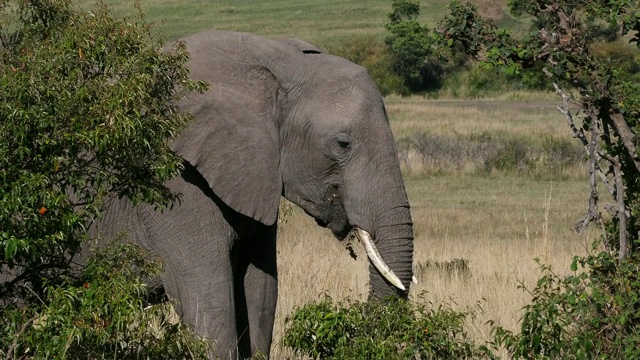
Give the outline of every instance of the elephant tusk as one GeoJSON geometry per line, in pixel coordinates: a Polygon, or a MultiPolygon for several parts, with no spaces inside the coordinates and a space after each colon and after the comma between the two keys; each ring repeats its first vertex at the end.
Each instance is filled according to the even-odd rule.
{"type": "Polygon", "coordinates": [[[372,240],[371,235],[367,232],[357,227],[356,234],[363,246],[367,255],[372,263],[385,279],[389,281],[391,284],[404,291],[405,288],[399,278],[398,278],[384,261],[381,256],[372,240]]]}
{"type": "Polygon", "coordinates": [[[412,281],[414,284],[418,284],[418,280],[416,276],[414,274],[412,277],[412,281]]]}

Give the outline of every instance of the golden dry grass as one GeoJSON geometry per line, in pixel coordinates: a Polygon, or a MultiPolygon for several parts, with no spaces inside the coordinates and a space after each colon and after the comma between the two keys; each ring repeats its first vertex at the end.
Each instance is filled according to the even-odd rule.
{"type": "MultiPolygon", "coordinates": [[[[454,173],[442,176],[414,176],[405,179],[412,210],[415,234],[414,266],[430,261],[444,262],[459,258],[468,260],[469,274],[429,271],[418,274],[419,284],[412,287],[411,296],[417,301],[446,302],[461,310],[480,302],[484,311],[468,321],[467,331],[479,341],[487,340],[490,335],[486,320],[493,320],[509,329],[517,330],[520,308],[530,300],[530,296],[518,288],[519,281],[532,288],[539,275],[538,265],[532,259],[539,258],[560,273],[567,272],[573,255],[583,253],[598,234],[596,230],[579,236],[570,229],[586,208],[587,184],[583,177],[578,176],[563,180],[545,181],[512,175],[467,176],[454,173]]],[[[345,244],[335,240],[328,230],[317,227],[314,221],[297,209],[288,222],[282,226],[279,236],[279,259],[280,291],[274,343],[272,353],[275,359],[297,358],[279,344],[286,316],[296,307],[322,298],[325,293],[336,299],[362,299],[366,298],[368,276],[367,261],[360,247],[355,245],[359,258],[354,261],[345,249],[345,244]]],[[[392,98],[387,100],[392,126],[396,134],[427,129],[437,132],[490,130],[499,129],[527,136],[531,133],[544,133],[568,137],[562,117],[553,110],[529,109],[521,103],[494,102],[490,107],[471,101],[453,105],[417,98],[402,99],[392,98]]]]}

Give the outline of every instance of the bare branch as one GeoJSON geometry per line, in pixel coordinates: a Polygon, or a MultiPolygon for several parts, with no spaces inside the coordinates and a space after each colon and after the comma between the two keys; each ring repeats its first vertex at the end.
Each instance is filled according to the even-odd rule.
{"type": "Polygon", "coordinates": [[[558,106],[557,109],[564,115],[573,137],[579,139],[586,151],[588,156],[589,180],[590,185],[589,206],[588,211],[580,221],[575,225],[575,229],[581,234],[591,222],[597,222],[603,229],[604,226],[600,212],[598,208],[599,194],[597,190],[597,175],[601,180],[606,185],[610,192],[614,191],[609,185],[607,177],[601,170],[598,162],[601,158],[597,148],[597,144],[598,134],[597,117],[591,116],[591,128],[590,140],[588,140],[584,131],[576,126],[569,107],[569,97],[554,81],[553,85],[557,93],[560,94],[563,100],[563,107],[558,106]]]}
{"type": "MultiPolygon", "coordinates": [[[[597,173],[601,172],[599,168],[598,162],[597,141],[598,137],[597,130],[597,119],[592,113],[591,120],[591,127],[590,141],[588,145],[589,179],[590,187],[589,204],[589,208],[587,213],[577,228],[578,232],[582,233],[590,222],[596,222],[604,228],[602,217],[598,208],[599,194],[597,190],[597,173]]],[[[568,108],[566,110],[568,113],[568,108]]]]}
{"type": "Polygon", "coordinates": [[[557,109],[564,115],[567,122],[570,128],[572,137],[574,138],[578,138],[586,149],[588,154],[588,147],[589,143],[582,129],[577,128],[573,119],[569,106],[569,97],[554,81],[553,85],[557,93],[562,97],[563,103],[563,107],[557,106],[557,109]]]}
{"type": "MultiPolygon", "coordinates": [[[[571,136],[580,140],[584,147],[588,156],[590,152],[590,145],[583,130],[578,128],[575,124],[569,106],[569,97],[554,81],[553,85],[559,95],[560,94],[563,100],[563,107],[558,106],[557,109],[564,115],[568,125],[571,130],[571,136]]],[[[598,163],[600,159],[604,157],[600,151],[596,151],[596,168],[595,168],[597,175],[608,190],[611,195],[615,197],[615,189],[609,182],[608,178],[602,170],[598,163]]]]}

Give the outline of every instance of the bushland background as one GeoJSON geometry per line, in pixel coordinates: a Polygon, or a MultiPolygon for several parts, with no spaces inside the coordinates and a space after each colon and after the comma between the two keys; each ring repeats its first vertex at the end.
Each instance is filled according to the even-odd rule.
{"type": "MultiPolygon", "coordinates": [[[[561,100],[549,90],[533,90],[494,71],[462,66],[457,72],[444,74],[441,88],[421,95],[401,96],[390,94],[385,98],[409,195],[415,227],[415,266],[419,284],[412,287],[412,297],[419,301],[448,303],[461,309],[471,306],[478,309],[477,316],[467,319],[467,331],[480,342],[489,339],[487,320],[492,319],[507,329],[518,330],[519,310],[530,300],[530,295],[517,287],[522,283],[532,288],[541,273],[533,258],[539,258],[559,273],[568,272],[573,255],[583,254],[600,232],[595,227],[580,235],[571,229],[587,208],[588,187],[584,162],[584,150],[571,136],[562,114],[556,109],[561,100]]],[[[365,48],[374,63],[382,46],[391,1],[261,1],[141,0],[140,4],[149,22],[156,22],[169,41],[208,28],[250,32],[270,37],[298,37],[346,57],[361,56],[365,48]]],[[[327,230],[318,228],[312,220],[293,206],[292,214],[281,225],[279,238],[280,298],[278,309],[276,335],[271,356],[282,358],[293,356],[280,344],[285,317],[296,307],[323,297],[363,299],[367,296],[367,258],[357,246],[358,260],[351,259],[343,243],[337,242],[327,230]]],[[[530,25],[527,19],[516,18],[509,14],[506,1],[474,0],[482,15],[493,17],[499,26],[520,32],[530,25]]],[[[433,27],[446,11],[447,0],[421,1],[420,23],[433,27]]],[[[124,14],[132,9],[130,1],[110,0],[105,2],[117,13],[124,14]]],[[[627,51],[624,45],[601,44],[602,53],[627,51]]],[[[79,7],[93,5],[93,1],[80,1],[79,7]]],[[[628,55],[637,62],[638,53],[628,55]]]]}

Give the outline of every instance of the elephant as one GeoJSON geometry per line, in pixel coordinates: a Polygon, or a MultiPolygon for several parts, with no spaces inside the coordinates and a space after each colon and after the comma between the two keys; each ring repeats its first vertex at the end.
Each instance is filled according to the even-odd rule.
{"type": "Polygon", "coordinates": [[[188,93],[179,104],[181,111],[190,112],[195,118],[169,145],[185,161],[182,174],[168,183],[169,189],[182,194],[182,200],[161,212],[149,206],[136,206],[124,200],[113,201],[96,229],[105,235],[127,228],[132,239],[163,259],[165,266],[162,281],[167,294],[178,301],[176,308],[183,321],[194,326],[196,332],[214,341],[216,355],[225,358],[249,357],[258,352],[269,355],[278,293],[276,254],[277,217],[281,196],[297,205],[340,240],[354,231],[360,236],[370,260],[370,296],[380,298],[395,295],[407,298],[412,276],[413,234],[410,208],[383,99],[366,69],[342,58],[324,53],[317,47],[298,39],[270,39],[247,33],[208,30],[183,38],[190,56],[188,66],[192,79],[209,82],[211,88],[203,93],[188,93]]]}

